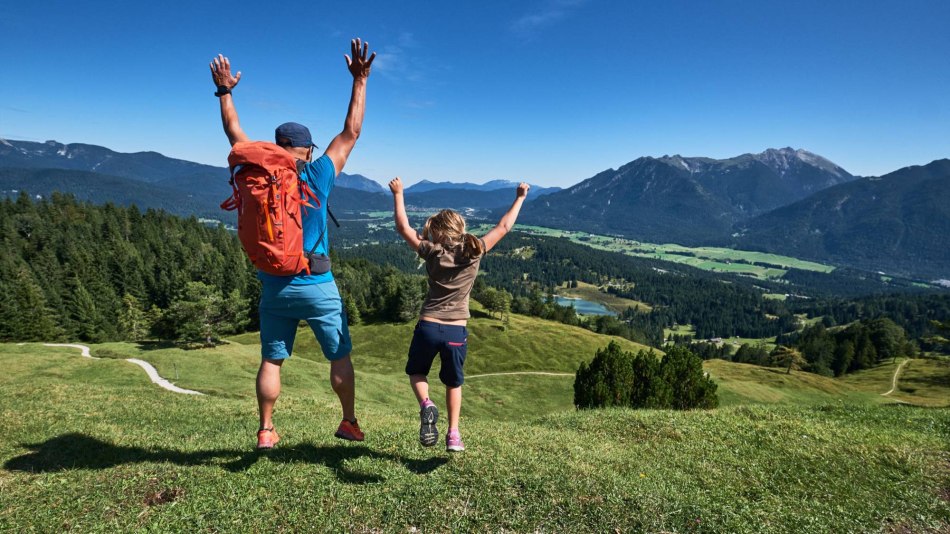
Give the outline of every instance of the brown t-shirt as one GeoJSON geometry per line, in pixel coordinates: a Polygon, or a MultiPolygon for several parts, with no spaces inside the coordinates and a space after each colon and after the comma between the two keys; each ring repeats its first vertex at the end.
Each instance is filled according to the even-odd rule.
{"type": "Polygon", "coordinates": [[[461,246],[453,249],[447,249],[440,244],[423,240],[418,247],[418,255],[424,259],[428,276],[428,291],[421,310],[421,315],[441,320],[460,320],[469,318],[469,297],[479,268],[481,257],[470,258],[463,256],[461,246]]]}

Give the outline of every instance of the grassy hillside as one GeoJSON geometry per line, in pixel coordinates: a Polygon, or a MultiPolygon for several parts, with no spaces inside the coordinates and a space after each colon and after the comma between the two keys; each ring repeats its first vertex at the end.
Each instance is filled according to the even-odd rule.
{"type": "Polygon", "coordinates": [[[842,377],[841,381],[847,385],[867,391],[883,393],[891,390],[893,377],[897,367],[901,367],[895,387],[887,399],[921,406],[936,407],[950,407],[950,358],[944,358],[901,360],[895,363],[889,362],[870,369],[842,377]]]}
{"type": "MultiPolygon", "coordinates": [[[[455,457],[416,444],[415,409],[401,378],[364,371],[359,374],[360,414],[369,439],[362,444],[343,443],[331,437],[339,416],[325,379],[326,365],[302,357],[286,368],[284,395],[276,413],[284,440],[276,451],[261,455],[250,450],[256,423],[252,379],[257,347],[236,345],[191,352],[113,344],[92,351],[100,356],[130,351],[154,361],[169,378],[178,367],[180,384],[216,394],[196,398],[166,392],[151,385],[138,368],[124,361],[85,360],[69,349],[0,344],[1,429],[7,438],[0,445],[0,531],[390,531],[431,530],[751,532],[906,531],[947,528],[950,522],[948,455],[950,451],[950,411],[870,404],[737,406],[706,412],[632,411],[563,412],[516,421],[467,412],[463,425],[468,451],[455,457]]],[[[514,382],[485,383],[495,395],[513,389],[514,382]]],[[[521,400],[522,411],[538,413],[531,398],[521,400]]],[[[469,404],[478,379],[473,377],[466,393],[469,404]]]]}
{"type": "Polygon", "coordinates": [[[878,391],[854,387],[840,380],[805,372],[794,372],[788,375],[784,369],[762,367],[754,365],[728,362],[721,360],[709,360],[704,363],[704,368],[719,385],[720,400],[723,405],[738,405],[758,403],[809,404],[817,404],[833,402],[846,402],[876,404],[887,401],[878,394],[885,392],[887,387],[878,391]]]}
{"type": "MultiPolygon", "coordinates": [[[[650,348],[616,336],[604,336],[582,328],[511,313],[508,329],[504,330],[501,320],[489,318],[481,305],[473,300],[471,306],[473,316],[468,325],[469,335],[468,357],[465,364],[466,374],[514,371],[536,371],[575,372],[580,362],[591,359],[595,350],[606,345],[612,340],[620,343],[624,350],[635,351],[650,348]]],[[[415,322],[399,324],[356,325],[350,329],[354,344],[353,359],[380,372],[402,374],[415,322]]],[[[318,345],[306,328],[301,328],[293,352],[305,358],[322,361],[323,357],[318,345]]],[[[251,333],[233,338],[237,343],[259,344],[258,334],[251,333]]]]}

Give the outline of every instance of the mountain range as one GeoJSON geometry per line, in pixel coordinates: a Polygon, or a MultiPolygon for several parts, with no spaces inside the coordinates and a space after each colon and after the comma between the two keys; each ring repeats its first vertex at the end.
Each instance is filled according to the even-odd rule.
{"type": "Polygon", "coordinates": [[[737,246],[850,265],[867,270],[950,279],[950,159],[940,159],[926,165],[907,167],[879,177],[858,179],[822,190],[804,199],[762,215],[742,224],[736,237],[737,246]]]}
{"type": "Polygon", "coordinates": [[[571,187],[525,204],[522,218],[524,222],[541,225],[567,227],[593,232],[618,234],[646,241],[667,242],[696,245],[726,240],[736,223],[801,199],[816,191],[855,179],[850,173],[826,159],[806,151],[784,148],[719,160],[709,158],[672,156],[639,158],[615,170],[609,169],[571,187]]]}
{"type": "MultiPolygon", "coordinates": [[[[219,199],[198,210],[203,214],[216,213],[219,201],[230,194],[227,168],[207,165],[167,157],[155,152],[121,153],[99,146],[79,143],[67,144],[50,141],[43,143],[0,139],[0,190],[22,189],[29,183],[37,194],[54,190],[73,193],[80,199],[96,200],[102,198],[119,202],[119,198],[112,198],[87,174],[77,174],[75,182],[68,180],[63,173],[24,173],[28,169],[51,169],[81,171],[101,174],[108,177],[105,181],[116,187],[116,180],[123,178],[137,183],[128,186],[138,191],[142,182],[155,186],[149,190],[152,201],[143,200],[139,204],[144,207],[162,207],[174,213],[183,214],[185,206],[194,207],[194,197],[219,199]],[[26,175],[32,176],[33,182],[24,182],[26,175]],[[3,169],[18,169],[14,173],[3,169]]],[[[406,189],[407,203],[420,208],[494,208],[510,204],[517,183],[503,180],[494,180],[483,184],[456,184],[449,182],[422,182],[406,189]],[[458,190],[465,190],[465,195],[459,195],[458,190]]],[[[369,206],[390,208],[389,191],[377,182],[360,174],[341,173],[337,177],[333,201],[340,207],[350,206],[361,209],[369,206]],[[356,194],[342,189],[371,193],[384,198],[356,194]]],[[[560,189],[534,186],[532,196],[560,189]]]]}
{"type": "MultiPolygon", "coordinates": [[[[167,157],[156,152],[120,153],[101,146],[78,143],[64,144],[53,141],[41,143],[0,139],[0,168],[79,170],[153,184],[160,188],[169,190],[167,194],[184,191],[191,195],[214,194],[215,198],[227,196],[231,190],[228,184],[229,172],[227,168],[208,165],[167,157]]],[[[369,192],[385,192],[380,184],[361,175],[340,173],[336,181],[338,186],[369,192]]]]}
{"type": "MultiPolygon", "coordinates": [[[[406,188],[406,194],[417,194],[440,190],[452,191],[457,190],[482,191],[514,190],[518,186],[518,182],[507,180],[492,180],[481,184],[477,184],[469,182],[434,182],[427,180],[423,180],[406,188]]],[[[559,191],[563,188],[557,187],[545,187],[531,184],[531,195],[534,197],[540,196],[559,191]]]]}
{"type": "MultiPolygon", "coordinates": [[[[644,241],[690,245],[720,245],[767,251],[890,273],[950,279],[950,162],[942,159],[921,167],[908,167],[880,177],[858,178],[821,156],[800,149],[782,148],[725,159],[673,156],[641,157],[616,169],[607,170],[566,189],[534,187],[518,222],[622,236],[644,241]]],[[[155,152],[119,153],[96,145],[0,140],[0,195],[24,190],[44,196],[59,190],[93,202],[112,202],[164,209],[173,213],[230,220],[217,206],[230,192],[227,169],[169,158],[155,152]]],[[[416,209],[475,208],[496,218],[512,201],[514,182],[496,180],[480,184],[421,181],[407,189],[407,204],[416,209]]],[[[391,198],[381,185],[365,176],[340,173],[330,201],[337,212],[391,209],[391,198]]]]}

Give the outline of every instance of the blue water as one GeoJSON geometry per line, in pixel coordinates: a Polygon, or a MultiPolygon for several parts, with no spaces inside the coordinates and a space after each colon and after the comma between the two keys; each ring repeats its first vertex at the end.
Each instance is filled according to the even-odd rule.
{"type": "Polygon", "coordinates": [[[555,296],[555,302],[562,306],[566,306],[573,305],[577,313],[583,315],[617,315],[616,313],[610,310],[602,304],[582,299],[571,299],[559,296],[555,296]]]}

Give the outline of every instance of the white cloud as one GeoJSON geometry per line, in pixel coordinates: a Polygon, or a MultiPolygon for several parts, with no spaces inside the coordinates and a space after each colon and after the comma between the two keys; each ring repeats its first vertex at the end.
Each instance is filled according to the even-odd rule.
{"type": "Polygon", "coordinates": [[[553,24],[564,18],[570,11],[585,4],[589,0],[546,0],[539,8],[536,12],[528,13],[514,21],[511,25],[511,30],[524,36],[528,36],[545,27],[553,24]]]}

